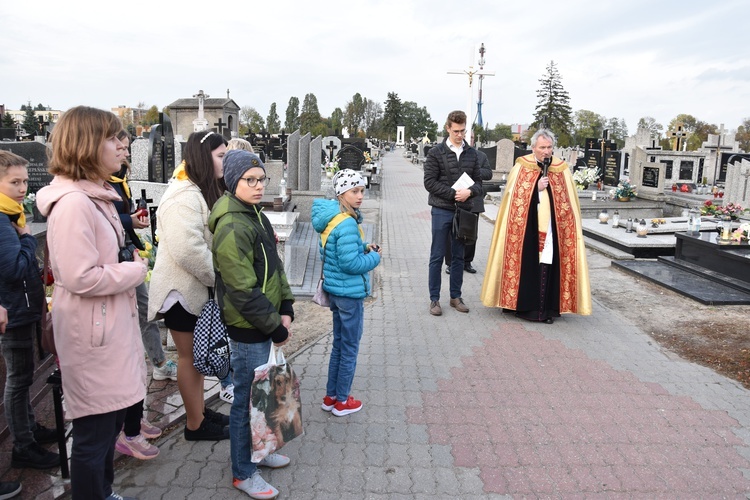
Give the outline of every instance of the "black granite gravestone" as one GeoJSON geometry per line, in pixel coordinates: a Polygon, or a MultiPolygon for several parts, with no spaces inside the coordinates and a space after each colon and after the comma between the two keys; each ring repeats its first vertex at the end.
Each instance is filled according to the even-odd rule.
{"type": "Polygon", "coordinates": [[[497,146],[491,146],[493,147],[481,148],[477,148],[481,151],[484,152],[487,157],[489,162],[490,168],[494,170],[496,165],[497,157],[497,146]]]}
{"type": "Polygon", "coordinates": [[[598,168],[599,166],[601,155],[600,151],[595,149],[587,150],[584,153],[583,159],[587,168],[598,168]]]}
{"type": "Polygon", "coordinates": [[[661,160],[660,162],[664,164],[665,166],[665,178],[668,179],[672,179],[673,164],[673,160],[661,160]]]}
{"type": "Polygon", "coordinates": [[[16,137],[16,129],[14,128],[0,128],[0,141],[15,141],[16,137]]]}
{"type": "Polygon", "coordinates": [[[653,167],[644,167],[643,170],[641,185],[644,187],[659,188],[659,168],[653,167]]]}
{"type": "Polygon", "coordinates": [[[149,182],[166,183],[171,177],[175,168],[174,134],[170,118],[163,113],[159,113],[159,124],[152,126],[149,134],[148,177],[149,182]]]}
{"type": "Polygon", "coordinates": [[[0,149],[12,152],[28,161],[28,193],[34,193],[51,182],[52,178],[48,171],[47,154],[47,146],[41,143],[34,141],[29,141],[25,142],[0,142],[0,149]]]}
{"type": "Polygon", "coordinates": [[[679,180],[683,180],[692,181],[693,177],[693,172],[694,162],[687,160],[681,160],[679,170],[679,180]]]}
{"type": "Polygon", "coordinates": [[[344,145],[337,155],[339,169],[344,169],[361,170],[363,164],[365,159],[363,151],[351,145],[344,145]]]}
{"type": "Polygon", "coordinates": [[[604,165],[602,175],[602,180],[605,185],[610,186],[616,186],[619,182],[621,174],[620,169],[620,164],[621,154],[617,151],[606,151],[605,156],[604,165]]]}

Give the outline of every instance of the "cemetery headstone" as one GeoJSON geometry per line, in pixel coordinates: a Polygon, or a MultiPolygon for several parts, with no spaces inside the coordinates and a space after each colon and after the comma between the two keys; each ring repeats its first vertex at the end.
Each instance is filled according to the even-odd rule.
{"type": "Polygon", "coordinates": [[[484,152],[488,159],[491,170],[492,168],[493,170],[497,162],[498,146],[491,146],[493,147],[479,148],[480,151],[484,152]]]}
{"type": "Polygon", "coordinates": [[[647,167],[643,167],[643,171],[641,185],[647,188],[659,188],[659,168],[646,166],[647,167]]]}
{"type": "Polygon", "coordinates": [[[621,155],[619,151],[607,151],[605,154],[605,158],[603,166],[602,179],[604,184],[608,186],[616,186],[619,182],[621,176],[620,167],[621,155]]]}
{"type": "Polygon", "coordinates": [[[175,168],[175,159],[174,136],[172,125],[169,117],[163,113],[159,113],[159,124],[152,126],[149,138],[148,181],[155,182],[166,183],[171,177],[175,168]]]}
{"type": "Polygon", "coordinates": [[[25,142],[0,142],[0,149],[8,151],[20,156],[28,161],[28,193],[34,193],[51,182],[52,178],[48,171],[47,156],[47,146],[35,141],[29,141],[25,142]]]}
{"type": "Polygon", "coordinates": [[[299,149],[300,131],[296,130],[288,137],[287,144],[287,183],[289,189],[296,190],[300,190],[299,171],[299,149]]]}
{"type": "Polygon", "coordinates": [[[341,149],[342,144],[340,139],[335,136],[327,136],[322,139],[322,144],[325,151],[327,155],[328,161],[333,161],[336,155],[337,151],[341,149]]]}
{"type": "Polygon", "coordinates": [[[0,141],[15,141],[16,137],[16,129],[14,128],[0,128],[0,141]]]}
{"type": "Polygon", "coordinates": [[[512,140],[508,139],[501,139],[497,144],[496,160],[494,164],[490,163],[493,169],[506,174],[511,170],[515,162],[515,151],[516,147],[512,140]]]}
{"type": "Polygon", "coordinates": [[[311,191],[320,191],[321,187],[321,156],[325,154],[322,149],[322,140],[321,136],[317,136],[310,142],[309,155],[309,182],[308,189],[311,191]]]}
{"type": "Polygon", "coordinates": [[[693,181],[693,172],[694,162],[687,160],[681,160],[679,170],[679,179],[682,180],[693,181]]]}
{"type": "Polygon", "coordinates": [[[311,135],[309,132],[300,138],[299,143],[299,149],[298,153],[299,159],[299,190],[305,191],[309,191],[310,173],[310,151],[311,135]]]}
{"type": "Polygon", "coordinates": [[[601,155],[599,150],[592,149],[590,150],[586,150],[584,153],[583,159],[587,168],[598,168],[600,163],[601,155]]]}
{"type": "Polygon", "coordinates": [[[340,169],[346,169],[346,168],[358,171],[361,169],[365,159],[363,151],[351,145],[344,145],[337,155],[340,169]]]}

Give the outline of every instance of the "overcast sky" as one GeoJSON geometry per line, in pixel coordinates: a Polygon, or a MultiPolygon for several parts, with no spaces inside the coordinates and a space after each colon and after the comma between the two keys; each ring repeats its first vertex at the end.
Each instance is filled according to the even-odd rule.
{"type": "Polygon", "coordinates": [[[347,103],[355,93],[384,104],[390,91],[425,108],[440,126],[451,109],[466,109],[469,98],[468,76],[448,74],[452,70],[476,69],[479,43],[486,45],[485,70],[496,72],[483,83],[484,123],[531,123],[537,102],[536,91],[550,61],[555,60],[574,111],[584,109],[609,117],[625,118],[630,134],[634,134],[639,117],[652,116],[665,127],[678,113],[690,114],[703,121],[735,129],[750,112],[750,48],[747,23],[750,18],[749,0],[626,0],[617,2],[584,0],[510,2],[495,0],[458,2],[441,0],[327,1],[126,1],[36,0],[32,2],[0,1],[0,102],[12,110],[29,101],[62,110],[81,104],[107,109],[120,105],[134,107],[140,102],[160,107],[203,90],[212,97],[230,96],[241,106],[252,106],[265,118],[273,101],[282,120],[290,97],[314,93],[323,117],[347,103]]]}

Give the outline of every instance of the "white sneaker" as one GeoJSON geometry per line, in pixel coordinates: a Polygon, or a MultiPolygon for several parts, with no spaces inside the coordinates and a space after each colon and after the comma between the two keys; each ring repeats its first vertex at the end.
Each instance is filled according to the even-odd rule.
{"type": "Polygon", "coordinates": [[[279,491],[269,484],[261,477],[260,473],[256,471],[252,477],[241,481],[235,478],[233,481],[233,486],[238,489],[244,492],[253,499],[261,500],[272,499],[279,495],[279,491]]]}
{"type": "Polygon", "coordinates": [[[278,453],[271,453],[262,459],[257,465],[267,467],[272,469],[276,469],[286,467],[290,462],[290,458],[286,456],[282,455],[278,453]]]}
{"type": "Polygon", "coordinates": [[[234,386],[235,385],[231,384],[226,387],[221,388],[219,396],[221,400],[227,403],[232,404],[234,399],[234,386]]]}
{"type": "Polygon", "coordinates": [[[175,381],[177,380],[177,364],[171,360],[167,360],[161,367],[153,366],[152,378],[155,380],[165,380],[169,379],[175,381]]]}

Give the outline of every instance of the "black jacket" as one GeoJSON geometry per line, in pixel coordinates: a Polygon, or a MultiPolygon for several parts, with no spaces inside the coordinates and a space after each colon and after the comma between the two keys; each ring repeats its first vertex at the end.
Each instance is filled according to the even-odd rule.
{"type": "MultiPolygon", "coordinates": [[[[115,189],[122,200],[113,202],[116,208],[126,235],[126,239],[132,243],[140,250],[145,250],[143,245],[133,226],[131,215],[135,207],[132,198],[127,199],[128,203],[126,207],[125,200],[127,196],[123,188],[122,183],[112,182],[108,183],[115,189]]],[[[120,175],[124,174],[120,171],[120,175]]]]}
{"type": "MultiPolygon", "coordinates": [[[[0,213],[0,304],[7,309],[9,318],[8,327],[14,328],[40,321],[45,295],[39,264],[36,257],[37,241],[35,237],[30,235],[19,236],[11,224],[12,217],[4,213],[0,213]]],[[[16,221],[18,216],[13,217],[16,221]]]]}
{"type": "MultiPolygon", "coordinates": [[[[492,179],[492,168],[485,153],[477,149],[477,155],[479,156],[480,168],[480,174],[482,181],[492,179]]],[[[481,213],[485,211],[483,202],[485,194],[484,189],[482,189],[481,195],[470,198],[473,203],[471,211],[475,213],[481,213]]]]}
{"type": "Polygon", "coordinates": [[[446,139],[440,144],[430,149],[424,164],[424,185],[429,194],[428,199],[428,205],[453,211],[457,205],[466,210],[472,210],[473,198],[482,196],[480,168],[480,159],[475,149],[464,142],[463,151],[460,157],[460,165],[455,154],[446,144],[446,139]],[[476,183],[470,188],[472,195],[465,203],[455,203],[455,190],[451,187],[459,178],[465,171],[476,183]]]}

